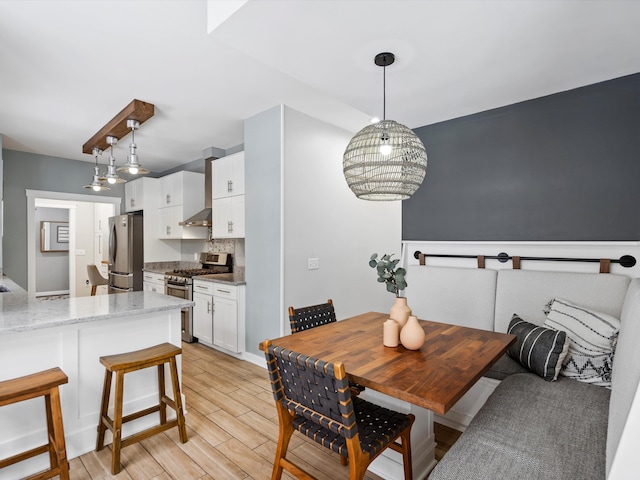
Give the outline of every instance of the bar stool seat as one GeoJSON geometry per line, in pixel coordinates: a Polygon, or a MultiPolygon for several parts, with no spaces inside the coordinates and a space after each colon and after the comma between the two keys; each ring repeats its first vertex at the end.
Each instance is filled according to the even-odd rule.
{"type": "MultiPolygon", "coordinates": [[[[25,376],[0,382],[0,407],[42,396],[44,396],[47,422],[48,443],[5,459],[0,460],[0,469],[41,454],[49,453],[50,469],[28,477],[28,479],[48,479],[59,475],[62,480],[69,480],[69,465],[67,460],[59,390],[59,385],[68,383],[68,378],[62,370],[56,367],[51,369],[25,376]]],[[[0,436],[4,433],[0,431],[0,436]]]]}
{"type": "Polygon", "coordinates": [[[178,427],[181,443],[187,442],[187,435],[183,410],[176,360],[176,356],[182,353],[182,349],[169,343],[165,343],[155,346],[131,352],[101,357],[100,361],[105,367],[105,374],[100,416],[96,446],[96,452],[104,448],[104,438],[107,428],[113,433],[111,473],[115,475],[121,471],[120,456],[121,449],[156,434],[174,427],[178,427]],[[134,371],[155,366],[158,368],[158,404],[143,410],[123,416],[123,397],[124,375],[134,371]],[[160,424],[122,439],[122,424],[156,412],[160,413],[160,424]],[[173,394],[173,400],[165,395],[165,376],[164,363],[169,363],[173,394]],[[116,373],[116,378],[113,419],[108,416],[108,409],[113,371],[116,373]],[[167,422],[166,406],[173,408],[176,413],[176,418],[167,422]]]}

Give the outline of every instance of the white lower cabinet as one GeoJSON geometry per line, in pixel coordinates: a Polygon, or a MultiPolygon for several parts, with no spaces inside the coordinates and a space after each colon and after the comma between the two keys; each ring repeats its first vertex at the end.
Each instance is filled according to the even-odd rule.
{"type": "Polygon", "coordinates": [[[143,291],[148,292],[152,292],[164,294],[164,274],[157,273],[151,272],[143,272],[143,291]]]}
{"type": "Polygon", "coordinates": [[[236,286],[220,285],[216,285],[214,293],[214,317],[213,321],[214,339],[214,345],[218,346],[237,353],[241,350],[238,349],[238,306],[236,290],[236,286]]]}
{"type": "Polygon", "coordinates": [[[195,305],[193,313],[193,334],[203,343],[218,347],[224,351],[235,353],[241,353],[244,349],[244,286],[238,286],[220,283],[194,280],[194,299],[195,305]]]}
{"type": "Polygon", "coordinates": [[[193,309],[193,335],[197,338],[199,342],[211,345],[213,342],[213,296],[209,294],[196,291],[193,295],[193,300],[195,301],[195,305],[193,309]]]}

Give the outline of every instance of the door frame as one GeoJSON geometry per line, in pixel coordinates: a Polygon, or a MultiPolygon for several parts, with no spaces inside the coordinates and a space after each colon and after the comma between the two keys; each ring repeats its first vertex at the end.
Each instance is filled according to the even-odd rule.
{"type": "Polygon", "coordinates": [[[27,289],[29,296],[36,297],[36,251],[37,247],[35,224],[35,207],[64,208],[69,209],[69,295],[72,299],[76,294],[76,211],[77,203],[109,203],[114,205],[114,215],[119,213],[122,199],[118,197],[112,197],[34,190],[26,189],[27,201],[27,289]]]}

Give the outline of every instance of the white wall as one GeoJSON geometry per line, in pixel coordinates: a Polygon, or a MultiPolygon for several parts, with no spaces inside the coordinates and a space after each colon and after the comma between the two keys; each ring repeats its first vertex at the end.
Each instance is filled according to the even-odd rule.
{"type": "Polygon", "coordinates": [[[400,254],[401,206],[400,202],[368,202],[357,199],[348,188],[342,173],[342,154],[353,134],[284,106],[278,106],[245,120],[246,239],[245,244],[246,268],[246,359],[264,364],[263,355],[258,349],[258,343],[268,338],[276,338],[290,332],[286,307],[320,303],[333,298],[338,319],[369,311],[388,311],[395,300],[376,280],[376,273],[367,265],[372,252],[400,254]],[[307,261],[310,257],[319,259],[319,270],[307,270],[307,261]]]}
{"type": "Polygon", "coordinates": [[[87,264],[91,263],[95,263],[94,240],[94,203],[78,202],[76,208],[76,250],[69,253],[76,256],[75,268],[76,290],[76,297],[89,296],[91,288],[86,282],[88,279],[87,268],[87,264]]]}
{"type": "MultiPolygon", "coordinates": [[[[360,200],[349,189],[343,175],[342,166],[343,153],[353,134],[349,132],[289,108],[285,107],[284,116],[284,305],[301,306],[321,303],[332,297],[338,319],[370,311],[388,311],[395,299],[377,280],[376,272],[367,265],[372,253],[395,253],[399,259],[401,252],[401,202],[376,202],[360,200]],[[319,258],[319,270],[307,270],[307,258],[319,258]]],[[[288,316],[285,320],[288,334],[288,316]]]]}

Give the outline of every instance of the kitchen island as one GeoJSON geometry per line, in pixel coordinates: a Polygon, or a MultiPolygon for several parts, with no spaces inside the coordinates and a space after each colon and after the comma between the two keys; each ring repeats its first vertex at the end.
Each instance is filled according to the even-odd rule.
{"type": "MultiPolygon", "coordinates": [[[[60,387],[68,459],[73,458],[94,449],[104,374],[104,369],[98,360],[100,356],[132,351],[165,342],[181,346],[181,308],[192,306],[193,302],[156,293],[137,292],[53,300],[37,300],[4,277],[3,285],[10,291],[0,294],[0,381],[17,377],[58,366],[69,376],[69,383],[60,387]]],[[[0,459],[42,444],[46,436],[46,423],[43,400],[39,398],[0,408],[0,459]]],[[[157,403],[157,369],[145,369],[126,375],[124,413],[145,408],[157,403]]],[[[0,470],[0,479],[19,478],[46,468],[49,457],[42,456],[0,470]]],[[[129,423],[123,429],[124,437],[158,422],[157,416],[151,415],[129,423]]]]}

